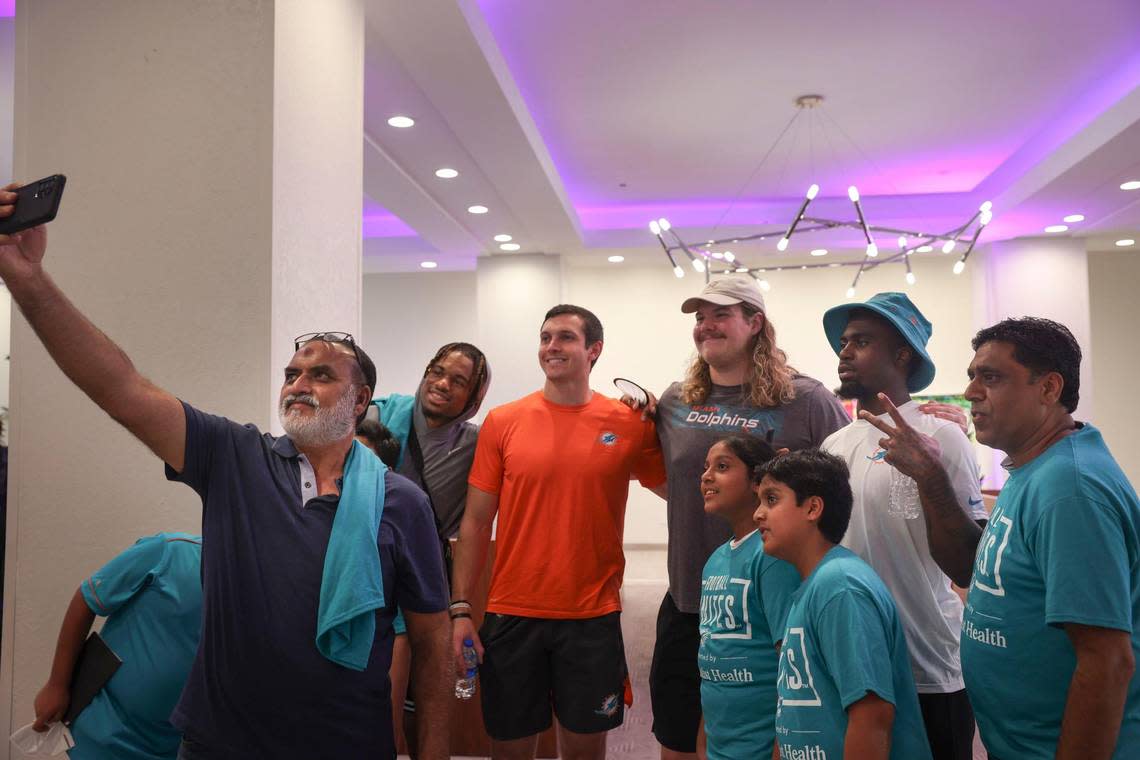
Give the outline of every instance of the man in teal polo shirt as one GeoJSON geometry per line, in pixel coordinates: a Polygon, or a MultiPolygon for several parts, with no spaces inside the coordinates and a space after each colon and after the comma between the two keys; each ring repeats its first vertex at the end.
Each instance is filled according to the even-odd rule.
{"type": "MultiPolygon", "coordinates": [[[[1140,679],[1134,674],[1140,643],[1140,501],[1094,426],[1072,420],[1079,396],[1080,347],[1068,328],[1050,320],[1028,317],[1003,321],[976,334],[966,393],[979,441],[1005,452],[1009,476],[978,546],[961,635],[961,657],[966,685],[989,756],[999,760],[1135,758],[1140,750],[1140,679]]],[[[879,425],[889,436],[886,447],[898,468],[923,478],[929,469],[930,440],[898,421],[897,426],[879,425]]]]}

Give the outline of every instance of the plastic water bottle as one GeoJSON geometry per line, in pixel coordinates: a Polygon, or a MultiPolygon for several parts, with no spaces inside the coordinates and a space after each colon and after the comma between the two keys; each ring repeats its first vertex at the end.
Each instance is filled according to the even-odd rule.
{"type": "Polygon", "coordinates": [[[890,486],[887,512],[889,516],[911,520],[917,519],[921,513],[921,503],[917,483],[911,478],[902,474],[896,469],[892,467],[890,475],[890,486]]]}
{"type": "Polygon", "coordinates": [[[455,687],[455,696],[460,699],[467,700],[474,696],[476,689],[476,677],[478,666],[478,658],[471,638],[464,638],[462,653],[465,670],[461,677],[457,679],[455,687]]]}

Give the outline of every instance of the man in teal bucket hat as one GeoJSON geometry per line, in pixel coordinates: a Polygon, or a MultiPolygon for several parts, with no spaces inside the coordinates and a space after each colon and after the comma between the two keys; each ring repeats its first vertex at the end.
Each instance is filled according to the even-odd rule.
{"type": "Polygon", "coordinates": [[[823,314],[824,331],[839,358],[840,398],[855,399],[860,409],[898,426],[899,420],[936,441],[947,481],[940,494],[927,494],[885,460],[889,452],[880,445],[884,434],[867,420],[859,419],[828,437],[820,448],[844,459],[849,467],[854,501],[850,526],[842,542],[874,568],[894,596],[902,619],[922,714],[934,760],[967,760],[972,757],[974,719],[960,669],[959,638],[963,613],[961,601],[951,587],[951,579],[963,586],[968,585],[974,553],[986,516],[981,497],[976,456],[962,429],[951,421],[924,413],[910,395],[927,387],[935,377],[935,366],[926,348],[933,330],[930,322],[903,292],[878,293],[864,302],[839,305],[823,314]]]}

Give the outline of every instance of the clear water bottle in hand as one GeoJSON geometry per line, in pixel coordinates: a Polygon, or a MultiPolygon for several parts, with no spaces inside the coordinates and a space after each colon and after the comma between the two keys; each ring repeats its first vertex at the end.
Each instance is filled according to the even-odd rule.
{"type": "Polygon", "coordinates": [[[456,681],[455,690],[455,696],[462,700],[470,699],[476,693],[476,678],[478,666],[478,657],[471,638],[464,638],[462,652],[464,667],[464,671],[456,681]]]}
{"type": "Polygon", "coordinates": [[[921,505],[917,483],[911,478],[892,467],[890,475],[890,485],[887,512],[889,516],[910,520],[917,519],[921,513],[921,505]]]}

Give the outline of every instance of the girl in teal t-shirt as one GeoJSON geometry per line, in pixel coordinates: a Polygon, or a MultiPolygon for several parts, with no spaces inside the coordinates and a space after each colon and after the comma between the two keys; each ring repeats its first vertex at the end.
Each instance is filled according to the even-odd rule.
{"type": "Polygon", "coordinates": [[[719,441],[709,449],[700,483],[706,512],[724,519],[732,528],[734,537],[712,553],[703,570],[700,612],[700,641],[698,660],[708,757],[713,760],[772,756],[777,698],[778,647],[792,595],[801,581],[794,566],[765,554],[752,518],[758,502],[752,473],[775,454],[771,447],[760,439],[748,436],[734,436],[719,441]]]}

